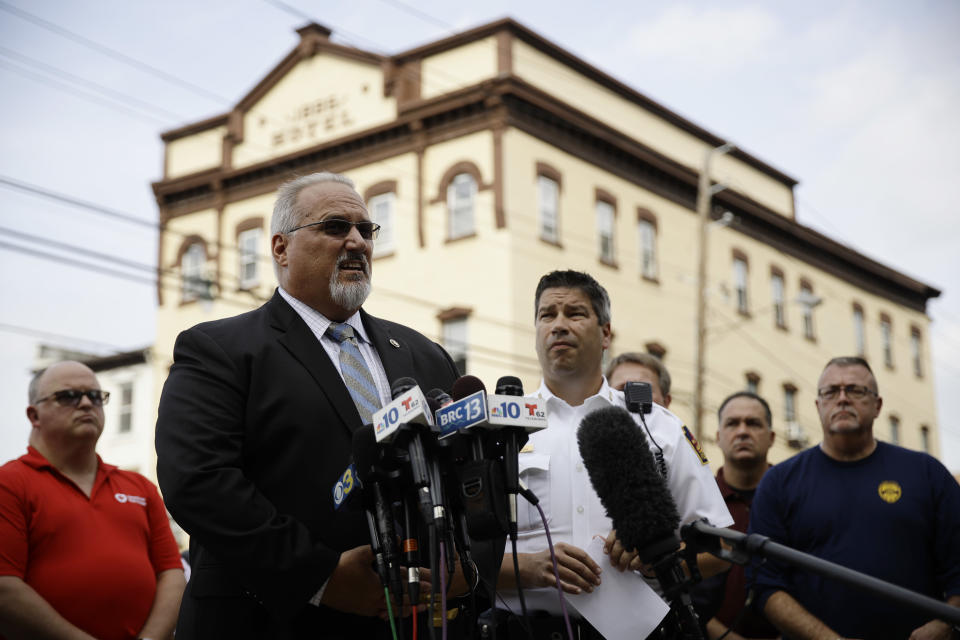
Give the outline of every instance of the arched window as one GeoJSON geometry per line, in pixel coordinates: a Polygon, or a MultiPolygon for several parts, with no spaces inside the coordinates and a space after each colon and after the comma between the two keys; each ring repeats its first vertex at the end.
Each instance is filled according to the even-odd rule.
{"type": "Polygon", "coordinates": [[[207,258],[205,244],[201,239],[191,241],[183,248],[180,260],[182,287],[182,301],[187,302],[210,297],[209,289],[210,284],[205,275],[205,270],[207,258]]]}
{"type": "Polygon", "coordinates": [[[638,234],[640,265],[640,273],[643,278],[649,280],[657,280],[658,275],[657,252],[657,225],[656,216],[648,210],[641,208],[638,212],[638,234]]]}
{"type": "Polygon", "coordinates": [[[475,202],[477,190],[477,183],[473,176],[467,173],[460,173],[455,176],[447,188],[448,222],[448,238],[453,239],[471,235],[475,233],[475,202]]]}

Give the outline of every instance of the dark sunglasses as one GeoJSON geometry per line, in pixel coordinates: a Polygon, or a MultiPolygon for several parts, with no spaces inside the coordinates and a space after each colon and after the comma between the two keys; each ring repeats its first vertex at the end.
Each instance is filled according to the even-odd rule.
{"type": "Polygon", "coordinates": [[[107,404],[110,396],[109,392],[103,391],[98,389],[88,390],[82,390],[69,389],[57,391],[37,400],[36,404],[52,399],[62,406],[77,407],[84,396],[95,406],[99,407],[107,404]]]}
{"type": "Polygon", "coordinates": [[[325,234],[334,237],[344,237],[348,235],[353,227],[356,227],[361,236],[365,240],[371,240],[375,239],[381,227],[380,225],[370,221],[365,221],[353,222],[342,219],[332,218],[297,226],[286,233],[292,233],[300,229],[316,226],[325,234]]]}

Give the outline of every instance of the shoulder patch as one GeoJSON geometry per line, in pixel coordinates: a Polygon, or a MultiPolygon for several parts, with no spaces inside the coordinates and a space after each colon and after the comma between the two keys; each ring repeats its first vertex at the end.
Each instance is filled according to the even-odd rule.
{"type": "Polygon", "coordinates": [[[683,425],[682,429],[685,437],[699,459],[702,465],[708,464],[708,460],[702,449],[701,445],[691,432],[687,426],[683,425]]]}

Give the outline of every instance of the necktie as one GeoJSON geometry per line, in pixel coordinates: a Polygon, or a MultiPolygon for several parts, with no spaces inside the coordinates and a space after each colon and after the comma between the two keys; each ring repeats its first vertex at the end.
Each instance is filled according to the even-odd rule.
{"type": "Polygon", "coordinates": [[[364,424],[372,424],[372,414],[381,407],[379,395],[372,375],[359,349],[353,328],[349,325],[344,323],[331,323],[327,330],[327,334],[341,345],[339,357],[341,373],[344,381],[364,424]]]}

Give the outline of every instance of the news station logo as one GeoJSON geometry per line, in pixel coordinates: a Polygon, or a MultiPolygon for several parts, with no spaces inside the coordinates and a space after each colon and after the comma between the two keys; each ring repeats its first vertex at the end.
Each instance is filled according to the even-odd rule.
{"type": "Polygon", "coordinates": [[[344,472],[335,485],[333,489],[333,495],[335,510],[339,508],[355,486],[355,477],[356,471],[355,467],[352,463],[344,472]]]}

